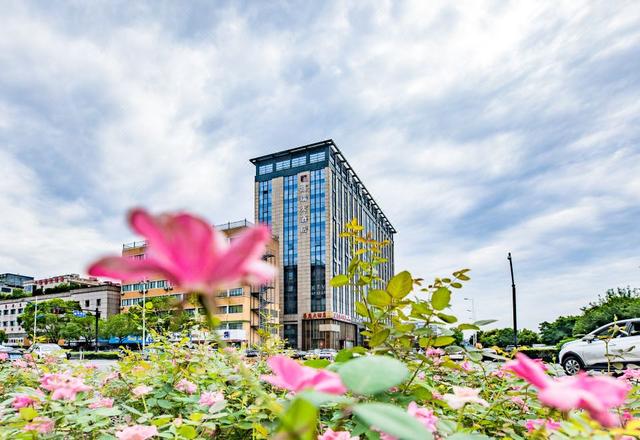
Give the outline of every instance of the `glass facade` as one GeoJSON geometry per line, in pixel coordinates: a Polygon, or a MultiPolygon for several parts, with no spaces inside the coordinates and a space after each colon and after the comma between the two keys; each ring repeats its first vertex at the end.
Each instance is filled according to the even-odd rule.
{"type": "Polygon", "coordinates": [[[261,223],[271,225],[272,221],[272,183],[270,180],[268,181],[259,182],[258,205],[258,222],[261,223]]]}
{"type": "Polygon", "coordinates": [[[325,202],[326,190],[325,169],[315,170],[310,172],[310,251],[311,273],[311,312],[326,311],[326,282],[325,273],[326,251],[326,202],[325,202]]]}
{"type": "Polygon", "coordinates": [[[283,183],[283,237],[282,241],[283,251],[284,281],[284,314],[293,314],[297,313],[298,304],[297,297],[297,263],[298,241],[298,192],[297,175],[285,177],[283,183]]]}

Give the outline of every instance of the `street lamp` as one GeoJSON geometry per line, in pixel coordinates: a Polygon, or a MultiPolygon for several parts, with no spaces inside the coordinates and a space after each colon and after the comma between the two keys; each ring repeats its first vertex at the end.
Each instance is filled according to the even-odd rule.
{"type": "Polygon", "coordinates": [[[143,296],[142,317],[142,350],[144,351],[146,343],[146,280],[142,280],[142,288],[141,292],[143,296]]]}
{"type": "MultiPolygon", "coordinates": [[[[471,309],[467,309],[466,311],[471,313],[471,317],[473,322],[476,322],[475,303],[474,298],[470,297],[464,297],[463,299],[466,301],[470,301],[471,303],[471,309]]],[[[472,341],[473,339],[473,345],[477,344],[477,330],[473,330],[472,341]]]]}

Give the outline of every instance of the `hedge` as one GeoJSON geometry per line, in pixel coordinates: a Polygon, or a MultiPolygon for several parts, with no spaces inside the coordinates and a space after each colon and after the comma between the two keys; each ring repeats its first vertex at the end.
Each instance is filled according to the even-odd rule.
{"type": "Polygon", "coordinates": [[[69,354],[71,359],[80,359],[81,355],[83,356],[83,359],[88,360],[104,359],[111,360],[115,360],[119,359],[120,354],[116,351],[93,352],[89,351],[90,352],[70,352],[69,354]]]}

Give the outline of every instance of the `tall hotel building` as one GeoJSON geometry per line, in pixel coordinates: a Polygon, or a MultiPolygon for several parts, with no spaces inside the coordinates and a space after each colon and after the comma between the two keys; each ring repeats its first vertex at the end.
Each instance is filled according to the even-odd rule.
{"type": "Polygon", "coordinates": [[[355,217],[376,240],[388,240],[391,244],[385,248],[383,256],[389,261],[381,266],[380,275],[386,282],[392,277],[394,268],[393,235],[396,231],[333,141],[328,140],[250,159],[256,168],[255,187],[255,221],[270,225],[275,236],[279,237],[279,286],[281,321],[283,325],[283,336],[290,346],[305,350],[324,348],[340,349],[361,343],[359,319],[355,312],[356,291],[350,286],[332,288],[329,283],[334,275],[345,273],[351,257],[348,240],[339,236],[345,224],[355,217]]]}

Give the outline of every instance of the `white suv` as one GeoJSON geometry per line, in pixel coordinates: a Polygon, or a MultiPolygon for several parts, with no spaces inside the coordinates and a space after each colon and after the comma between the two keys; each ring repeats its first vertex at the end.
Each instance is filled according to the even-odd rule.
{"type": "Polygon", "coordinates": [[[615,363],[630,364],[635,363],[640,365],[640,319],[629,319],[610,323],[597,329],[578,340],[569,342],[563,345],[559,355],[559,361],[568,375],[575,375],[581,370],[603,370],[607,368],[608,363],[615,363]]]}

